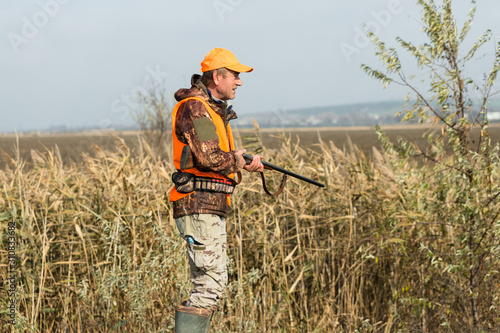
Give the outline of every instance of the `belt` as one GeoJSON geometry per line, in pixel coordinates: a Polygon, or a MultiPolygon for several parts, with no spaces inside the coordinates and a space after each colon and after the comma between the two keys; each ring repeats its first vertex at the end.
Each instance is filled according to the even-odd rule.
{"type": "Polygon", "coordinates": [[[221,193],[232,194],[237,183],[231,179],[224,179],[204,177],[197,176],[193,174],[181,172],[175,172],[172,176],[172,181],[174,182],[176,190],[180,193],[190,193],[194,191],[207,192],[212,192],[221,193]]]}
{"type": "Polygon", "coordinates": [[[194,190],[204,192],[214,192],[232,194],[234,191],[235,185],[233,182],[223,179],[213,178],[209,178],[194,176],[194,190]]]}

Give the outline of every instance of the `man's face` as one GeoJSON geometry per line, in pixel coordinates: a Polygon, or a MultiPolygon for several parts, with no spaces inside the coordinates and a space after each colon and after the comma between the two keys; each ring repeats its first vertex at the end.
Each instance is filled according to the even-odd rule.
{"type": "Polygon", "coordinates": [[[221,74],[214,73],[214,81],[216,88],[210,92],[212,92],[213,96],[221,100],[231,100],[235,98],[235,94],[237,87],[242,85],[242,81],[239,77],[239,73],[231,70],[227,69],[221,74]]]}

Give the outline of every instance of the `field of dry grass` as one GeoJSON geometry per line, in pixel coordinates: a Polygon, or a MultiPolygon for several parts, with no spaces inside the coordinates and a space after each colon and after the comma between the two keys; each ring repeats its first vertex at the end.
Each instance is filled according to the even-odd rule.
{"type": "MultiPolygon", "coordinates": [[[[16,136],[11,134],[0,135],[0,148],[9,154],[17,154],[14,148],[19,144],[19,156],[24,160],[30,160],[31,150],[44,151],[57,146],[64,161],[72,160],[76,162],[81,162],[81,154],[94,154],[93,143],[104,149],[114,148],[115,142],[112,136],[105,132],[91,132],[87,133],[25,135],[16,136]]],[[[326,128],[273,129],[261,129],[261,133],[263,144],[267,149],[274,149],[280,146],[284,137],[289,137],[293,144],[299,143],[302,147],[307,147],[318,151],[319,138],[326,142],[332,141],[336,146],[342,148],[350,145],[350,141],[368,156],[371,156],[373,147],[380,149],[381,145],[373,127],[350,127],[340,128],[330,127],[326,128]]],[[[421,126],[403,125],[389,126],[383,128],[389,138],[394,140],[398,137],[403,137],[412,141],[421,146],[425,146],[426,140],[422,135],[428,130],[421,126]]],[[[138,132],[111,132],[122,138],[133,151],[139,142],[138,132]]],[[[491,125],[490,132],[492,142],[500,142],[500,124],[491,125]]],[[[252,136],[253,130],[243,130],[238,132],[240,137],[252,136]]],[[[0,158],[0,169],[5,166],[5,161],[0,158]]]]}
{"type": "MultiPolygon", "coordinates": [[[[290,135],[281,131],[241,132],[242,141],[263,152],[271,162],[327,184],[323,190],[291,178],[280,198],[268,197],[263,193],[258,175],[246,175],[233,196],[233,208],[228,219],[229,287],[213,323],[213,332],[454,332],[463,328],[471,332],[470,296],[467,275],[459,270],[455,247],[460,247],[463,229],[454,215],[462,206],[456,190],[443,197],[443,204],[435,201],[432,193],[444,191],[445,179],[391,153],[372,150],[378,143],[375,131],[363,129],[326,129],[318,131],[296,130],[290,135]]],[[[184,245],[177,232],[166,195],[171,186],[171,143],[166,140],[159,153],[136,134],[123,133],[118,136],[102,135],[19,138],[19,154],[13,149],[15,138],[1,138],[4,164],[0,171],[0,236],[6,245],[10,222],[15,224],[15,257],[17,265],[16,325],[12,326],[5,316],[0,317],[0,326],[4,331],[55,332],[127,332],[172,332],[174,307],[188,295],[190,287],[184,245]]],[[[482,241],[491,245],[481,258],[481,268],[489,271],[476,293],[480,300],[479,316],[486,332],[499,330],[500,286],[498,255],[500,228],[489,222],[482,241]]],[[[492,201],[479,212],[485,221],[495,222],[500,206],[492,201]]],[[[399,135],[421,137],[420,129],[396,128],[387,131],[389,136],[399,135]]],[[[0,267],[7,267],[7,245],[0,248],[0,267]]],[[[494,183],[500,178],[498,168],[491,168],[490,176],[494,183]]],[[[4,287],[0,293],[5,310],[9,298],[4,287]]],[[[280,180],[277,174],[268,173],[271,186],[280,180]]],[[[7,270],[0,271],[0,281],[7,281],[7,270]]]]}

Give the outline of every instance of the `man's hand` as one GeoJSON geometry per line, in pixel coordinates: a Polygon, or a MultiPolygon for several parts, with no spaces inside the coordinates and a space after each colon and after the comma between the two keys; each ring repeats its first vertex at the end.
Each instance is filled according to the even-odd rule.
{"type": "Polygon", "coordinates": [[[249,164],[244,166],[245,170],[249,171],[250,172],[263,172],[264,170],[264,166],[261,161],[261,159],[264,157],[259,155],[254,155],[253,158],[252,162],[249,164]]]}
{"type": "Polygon", "coordinates": [[[239,160],[238,159],[237,169],[234,171],[236,172],[240,171],[244,166],[245,168],[246,162],[242,155],[245,153],[246,153],[246,149],[241,149],[243,150],[239,150],[235,151],[235,155],[237,156],[239,160]]]}
{"type": "Polygon", "coordinates": [[[235,153],[240,159],[240,164],[238,165],[239,169],[243,168],[249,172],[263,172],[264,168],[264,166],[261,161],[263,157],[259,155],[254,155],[251,163],[247,165],[245,160],[242,155],[246,153],[246,149],[242,149],[235,152],[235,153]],[[241,161],[243,161],[243,165],[241,165],[241,161]]]}

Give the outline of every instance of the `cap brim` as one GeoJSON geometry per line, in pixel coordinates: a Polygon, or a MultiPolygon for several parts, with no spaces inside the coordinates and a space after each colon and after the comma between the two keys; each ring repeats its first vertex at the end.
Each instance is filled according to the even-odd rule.
{"type": "Polygon", "coordinates": [[[225,67],[233,71],[238,72],[252,72],[253,70],[253,68],[252,67],[241,64],[234,64],[236,65],[226,66],[225,67]]]}

